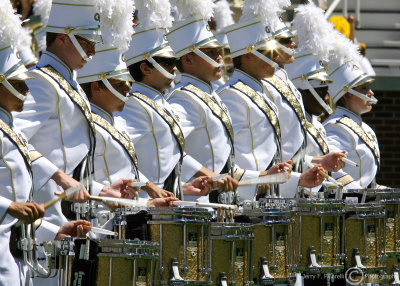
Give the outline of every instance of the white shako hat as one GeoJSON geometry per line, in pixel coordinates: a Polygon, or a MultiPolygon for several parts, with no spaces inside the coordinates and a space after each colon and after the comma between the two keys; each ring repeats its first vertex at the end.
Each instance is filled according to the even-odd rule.
{"type": "Polygon", "coordinates": [[[177,17],[175,21],[166,36],[167,39],[176,57],[181,57],[188,53],[193,52],[215,67],[221,66],[221,64],[215,61],[198,49],[201,48],[206,48],[221,47],[221,45],[212,33],[208,24],[208,20],[213,16],[213,10],[215,6],[212,0],[174,0],[170,2],[177,8],[177,17]]]}
{"type": "Polygon", "coordinates": [[[329,115],[333,112],[329,105],[325,103],[315,90],[315,88],[325,86],[333,81],[328,77],[327,70],[327,63],[330,54],[333,48],[330,35],[334,30],[333,25],[326,20],[322,9],[317,7],[311,2],[306,5],[301,5],[295,9],[296,14],[292,23],[292,28],[297,31],[298,39],[298,43],[295,55],[295,61],[291,64],[285,66],[288,76],[297,88],[305,90],[309,90],[314,97],[329,115]]]}
{"type": "Polygon", "coordinates": [[[3,1],[2,7],[0,10],[0,78],[0,84],[3,84],[14,96],[23,101],[27,98],[15,89],[9,82],[8,80],[26,80],[32,78],[21,60],[17,54],[18,47],[24,45],[20,42],[24,40],[20,36],[23,32],[22,23],[18,15],[16,15],[10,1],[3,1]]]}
{"type": "Polygon", "coordinates": [[[227,0],[220,0],[216,2],[215,3],[214,15],[213,18],[216,24],[216,30],[214,34],[220,44],[225,48],[229,48],[229,43],[224,29],[228,26],[232,25],[235,23],[232,16],[233,12],[230,8],[230,6],[227,0]]]}
{"type": "Polygon", "coordinates": [[[147,60],[161,73],[166,77],[170,79],[174,79],[174,75],[170,73],[155,61],[153,57],[157,57],[174,58],[175,56],[171,48],[165,38],[166,29],[171,27],[173,19],[171,15],[171,5],[169,0],[136,0],[135,3],[139,21],[139,25],[135,27],[135,32],[132,36],[131,44],[128,51],[123,55],[127,65],[128,66],[141,61],[147,60]]]}
{"type": "Polygon", "coordinates": [[[35,52],[37,57],[38,57],[40,53],[46,50],[46,27],[48,23],[51,8],[52,0],[36,0],[33,4],[33,12],[36,17],[40,18],[40,22],[33,26],[32,29],[33,39],[35,43],[35,48],[36,48],[35,52]]]}
{"type": "Polygon", "coordinates": [[[113,88],[108,79],[116,79],[133,82],[134,80],[130,75],[126,65],[122,58],[122,54],[128,50],[132,35],[134,31],[132,23],[133,19],[134,5],[132,0],[119,0],[117,4],[119,8],[118,11],[116,9],[112,9],[118,19],[119,24],[113,25],[104,25],[101,30],[105,44],[98,43],[95,47],[96,52],[92,60],[87,63],[82,69],[78,71],[78,79],[79,84],[97,81],[101,80],[110,91],[116,96],[123,101],[126,101],[126,97],[113,88]]]}
{"type": "Polygon", "coordinates": [[[331,52],[328,64],[328,73],[329,77],[333,82],[328,85],[328,91],[335,105],[341,97],[348,92],[356,96],[373,104],[377,104],[377,99],[372,96],[371,98],[353,89],[355,87],[374,81],[374,79],[370,77],[362,71],[358,63],[362,60],[358,50],[358,46],[345,37],[344,35],[335,30],[334,30],[331,36],[331,43],[333,46],[333,51],[331,52]]]}
{"type": "Polygon", "coordinates": [[[98,81],[102,81],[111,92],[116,96],[123,101],[126,101],[126,95],[123,95],[113,88],[107,79],[116,79],[133,82],[134,80],[130,75],[126,65],[122,58],[122,51],[115,47],[111,45],[101,44],[96,44],[96,53],[92,60],[87,63],[82,69],[78,71],[77,75],[77,79],[80,84],[98,81]]]}
{"type": "Polygon", "coordinates": [[[272,34],[270,25],[267,22],[267,18],[277,13],[278,11],[268,8],[270,4],[272,8],[276,6],[271,4],[275,0],[245,0],[242,10],[242,15],[238,23],[232,25],[225,28],[225,32],[228,38],[231,55],[232,58],[248,53],[252,53],[275,68],[279,65],[258,51],[259,50],[274,50],[278,48],[278,43],[274,38],[272,34]]]}
{"type": "Polygon", "coordinates": [[[53,0],[48,23],[46,28],[46,32],[67,34],[83,59],[87,61],[90,60],[80,45],[75,36],[78,35],[92,42],[99,43],[104,43],[101,30],[110,30],[122,23],[118,15],[125,12],[123,10],[124,6],[119,5],[120,1],[110,0],[53,0]]]}

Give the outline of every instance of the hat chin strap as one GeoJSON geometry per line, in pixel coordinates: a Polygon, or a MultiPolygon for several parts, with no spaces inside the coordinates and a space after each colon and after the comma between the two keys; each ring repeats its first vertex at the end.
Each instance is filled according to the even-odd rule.
{"type": "Polygon", "coordinates": [[[314,97],[323,108],[330,116],[333,112],[329,105],[324,102],[323,99],[322,99],[311,85],[309,82],[308,78],[304,81],[308,89],[314,97]]]}
{"type": "Polygon", "coordinates": [[[258,52],[256,49],[252,49],[251,52],[252,53],[270,65],[276,69],[279,67],[278,64],[262,54],[263,53],[258,52]]]}
{"type": "Polygon", "coordinates": [[[351,88],[350,89],[349,87],[348,92],[364,100],[373,104],[375,104],[379,101],[373,96],[371,98],[351,88]]]}
{"type": "Polygon", "coordinates": [[[196,54],[213,66],[216,68],[221,67],[222,65],[222,64],[217,62],[208,56],[197,48],[196,48],[192,51],[196,54]]]}
{"type": "Polygon", "coordinates": [[[103,80],[102,78],[102,81],[111,92],[118,98],[122,101],[125,102],[127,101],[127,97],[125,96],[124,96],[113,87],[108,80],[109,79],[104,78],[103,80]]]}
{"type": "Polygon", "coordinates": [[[84,51],[79,43],[76,38],[73,31],[69,33],[68,32],[68,36],[77,50],[81,56],[85,61],[88,61],[92,59],[92,56],[89,57],[84,51]]]}
{"type": "Polygon", "coordinates": [[[17,91],[9,82],[5,79],[2,83],[13,95],[22,101],[25,101],[26,100],[26,96],[17,91]]]}
{"type": "Polygon", "coordinates": [[[173,80],[175,78],[175,74],[172,74],[166,70],[159,64],[151,57],[151,56],[146,59],[157,69],[157,70],[167,78],[173,80]]]}

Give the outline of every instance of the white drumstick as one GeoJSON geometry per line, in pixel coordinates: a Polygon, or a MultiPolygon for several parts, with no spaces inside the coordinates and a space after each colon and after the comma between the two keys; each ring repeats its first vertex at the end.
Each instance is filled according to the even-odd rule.
{"type": "Polygon", "coordinates": [[[346,158],[341,158],[343,162],[350,165],[355,167],[359,167],[359,165],[355,162],[346,158]]]}
{"type": "Polygon", "coordinates": [[[118,232],[111,231],[106,229],[94,227],[92,226],[84,226],[84,229],[89,231],[106,235],[117,236],[118,236],[118,232]]]}
{"type": "Polygon", "coordinates": [[[289,179],[289,174],[286,172],[281,172],[283,173],[278,173],[259,177],[239,182],[239,186],[249,185],[262,184],[281,184],[287,182],[289,179]]]}
{"type": "Polygon", "coordinates": [[[206,207],[217,208],[236,209],[236,207],[235,205],[231,205],[214,203],[205,203],[199,202],[181,201],[174,201],[173,204],[177,206],[191,206],[206,207]]]}
{"type": "MultiPolygon", "coordinates": [[[[324,178],[328,180],[330,182],[334,184],[338,187],[343,187],[341,183],[337,182],[335,179],[330,176],[326,173],[327,172],[322,171],[317,172],[324,178]]],[[[316,167],[311,163],[307,162],[306,162],[307,166],[310,168],[316,167]]]]}
{"type": "Polygon", "coordinates": [[[212,176],[212,181],[217,181],[225,178],[229,176],[229,174],[227,173],[223,174],[221,174],[217,176],[213,177],[212,176]]]}
{"type": "Polygon", "coordinates": [[[137,187],[140,188],[147,185],[146,184],[145,182],[132,182],[128,184],[130,185],[129,186],[133,187],[137,187]]]}

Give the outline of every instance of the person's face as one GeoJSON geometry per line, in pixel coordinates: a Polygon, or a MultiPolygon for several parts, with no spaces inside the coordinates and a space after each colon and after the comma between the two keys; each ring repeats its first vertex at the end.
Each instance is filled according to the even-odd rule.
{"type": "MultiPolygon", "coordinates": [[[[121,94],[121,95],[126,96],[129,92],[131,88],[130,82],[117,79],[108,79],[109,82],[115,90],[121,94]]],[[[113,93],[107,89],[107,91],[109,91],[109,105],[111,106],[112,112],[120,112],[124,109],[125,102],[121,100],[116,96],[113,93]]]]}
{"type": "MultiPolygon", "coordinates": [[[[276,60],[279,65],[279,66],[283,67],[288,64],[290,64],[294,62],[294,58],[293,54],[289,54],[282,50],[278,50],[278,55],[277,60],[276,60]]],[[[295,43],[292,39],[293,38],[279,38],[278,41],[279,43],[288,48],[294,53],[295,43]]]]}
{"type": "MultiPolygon", "coordinates": [[[[343,96],[345,103],[345,107],[350,110],[359,115],[361,115],[368,112],[372,110],[372,103],[362,99],[352,94],[348,93],[347,93],[343,96]]],[[[353,88],[354,90],[363,94],[370,98],[374,95],[373,91],[370,88],[369,84],[367,83],[360,86],[353,88]]]]}
{"type": "MultiPolygon", "coordinates": [[[[311,93],[309,90],[300,90],[303,98],[304,106],[307,112],[311,114],[311,115],[320,116],[325,112],[325,110],[319,103],[311,93]]],[[[329,97],[328,88],[326,85],[326,87],[322,87],[314,88],[318,95],[322,98],[325,103],[329,105],[330,95],[329,97]]]]}
{"type": "MultiPolygon", "coordinates": [[[[11,112],[13,111],[20,112],[23,110],[24,106],[24,102],[15,96],[2,84],[0,84],[1,104],[2,107],[8,111],[11,112]]],[[[26,96],[29,91],[28,87],[27,86],[24,81],[20,80],[9,80],[9,83],[20,93],[25,96],[26,96]]]]}
{"type": "MultiPolygon", "coordinates": [[[[173,80],[168,78],[155,68],[153,67],[152,71],[153,81],[155,86],[152,86],[161,92],[163,92],[167,89],[171,87],[171,84],[173,80]]],[[[168,72],[173,75],[177,70],[176,66],[177,60],[176,58],[175,58],[154,57],[155,61],[163,68],[168,72]]]]}
{"type": "MultiPolygon", "coordinates": [[[[84,60],[70,39],[67,35],[61,35],[64,46],[65,47],[64,60],[71,70],[78,70],[82,68],[88,61],[84,60]]],[[[88,40],[76,34],[76,39],[88,57],[95,55],[95,43],[88,40]]]]}
{"type": "MultiPolygon", "coordinates": [[[[211,82],[220,79],[222,75],[222,67],[215,67],[199,56],[193,53],[192,61],[193,60],[193,64],[199,74],[195,75],[202,80],[207,82],[211,82]]],[[[200,48],[200,50],[213,60],[219,63],[222,63],[222,52],[221,48],[200,48]]]]}

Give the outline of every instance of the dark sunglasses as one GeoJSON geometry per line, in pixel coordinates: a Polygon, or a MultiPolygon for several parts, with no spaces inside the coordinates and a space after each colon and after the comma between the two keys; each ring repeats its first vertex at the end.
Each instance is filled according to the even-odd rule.
{"type": "Polygon", "coordinates": [[[293,42],[292,38],[291,37],[289,38],[279,38],[278,42],[283,45],[287,45],[291,43],[292,42],[293,42]]]}
{"type": "Polygon", "coordinates": [[[167,67],[172,67],[176,66],[177,62],[177,58],[173,58],[159,57],[154,57],[154,60],[158,63],[167,67]]]}

